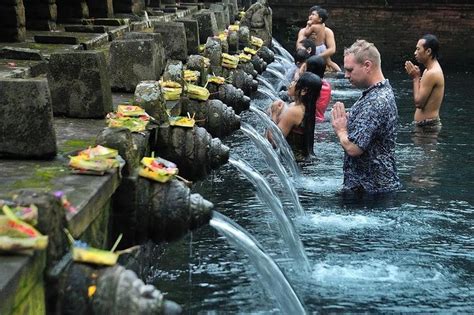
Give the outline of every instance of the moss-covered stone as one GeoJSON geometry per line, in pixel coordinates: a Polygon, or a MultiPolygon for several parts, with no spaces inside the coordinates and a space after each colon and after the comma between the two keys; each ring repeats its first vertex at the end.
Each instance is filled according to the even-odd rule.
{"type": "Polygon", "coordinates": [[[31,177],[25,178],[17,181],[13,183],[12,187],[15,189],[30,188],[38,188],[45,191],[50,191],[53,187],[53,180],[56,178],[68,175],[67,168],[63,166],[58,166],[44,167],[36,166],[32,173],[31,177]]]}
{"type": "Polygon", "coordinates": [[[0,282],[0,294],[2,301],[0,304],[0,314],[45,314],[45,301],[44,294],[43,273],[45,266],[45,260],[46,256],[44,251],[40,251],[35,253],[32,257],[10,256],[2,257],[1,267],[0,272],[6,272],[10,274],[2,278],[2,280],[9,279],[8,283],[0,282]]]}
{"type": "Polygon", "coordinates": [[[95,138],[88,138],[84,139],[73,139],[67,140],[63,143],[61,144],[59,148],[59,152],[64,154],[65,153],[73,152],[75,151],[84,149],[95,145],[95,138]]]}

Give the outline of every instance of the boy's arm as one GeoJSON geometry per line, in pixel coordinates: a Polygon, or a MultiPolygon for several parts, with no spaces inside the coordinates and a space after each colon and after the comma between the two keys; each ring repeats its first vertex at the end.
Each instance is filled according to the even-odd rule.
{"type": "Polygon", "coordinates": [[[307,24],[305,28],[303,29],[304,31],[304,36],[306,37],[310,37],[312,33],[318,33],[319,29],[317,28],[320,26],[316,25],[307,24]]]}

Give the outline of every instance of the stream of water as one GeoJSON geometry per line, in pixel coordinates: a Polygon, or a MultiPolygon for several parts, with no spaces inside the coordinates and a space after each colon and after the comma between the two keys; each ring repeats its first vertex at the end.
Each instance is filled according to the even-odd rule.
{"type": "MultiPolygon", "coordinates": [[[[248,231],[283,271],[308,312],[441,313],[472,313],[474,306],[474,227],[473,222],[474,200],[474,138],[471,131],[474,94],[470,81],[471,73],[446,74],[446,96],[441,112],[443,128],[438,137],[415,137],[411,130],[413,112],[411,80],[403,73],[385,71],[385,75],[393,86],[400,115],[396,154],[398,168],[403,187],[398,193],[384,198],[350,198],[339,193],[342,182],[342,151],[328,121],[315,125],[315,148],[316,158],[301,164],[301,176],[295,184],[305,215],[293,213],[291,218],[305,248],[311,269],[310,275],[298,271],[278,228],[278,221],[269,208],[258,200],[253,185],[232,165],[225,165],[192,188],[214,203],[216,210],[231,218],[248,231]]],[[[179,241],[157,262],[148,280],[185,308],[185,313],[257,313],[262,314],[285,313],[277,303],[267,295],[246,255],[231,245],[211,227],[203,227],[188,238],[179,241]],[[194,250],[189,256],[189,242],[194,250]]],[[[236,132],[224,140],[234,154],[245,160],[264,176],[280,198],[284,207],[291,207],[291,199],[283,189],[279,177],[266,165],[262,152],[241,132],[236,132]]],[[[328,79],[334,90],[332,103],[342,101],[350,107],[361,93],[342,79],[328,79]]],[[[253,112],[242,112],[242,121],[255,127],[263,135],[263,125],[253,112]]],[[[252,100],[252,106],[265,108],[271,101],[268,97],[252,100]]]]}

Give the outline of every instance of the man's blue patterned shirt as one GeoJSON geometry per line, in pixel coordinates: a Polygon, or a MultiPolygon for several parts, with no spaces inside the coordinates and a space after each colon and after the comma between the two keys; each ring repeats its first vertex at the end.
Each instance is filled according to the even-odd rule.
{"type": "Polygon", "coordinates": [[[401,187],[394,158],[398,117],[398,113],[392,88],[386,79],[364,90],[362,95],[352,107],[348,120],[348,139],[363,150],[363,154],[357,157],[351,157],[346,153],[344,159],[344,188],[351,190],[361,190],[372,193],[395,191],[401,187]]]}

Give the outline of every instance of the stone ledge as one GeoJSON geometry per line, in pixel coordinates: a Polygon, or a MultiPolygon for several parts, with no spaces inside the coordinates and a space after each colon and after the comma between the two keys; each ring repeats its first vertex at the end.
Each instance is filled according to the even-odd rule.
{"type": "Polygon", "coordinates": [[[32,313],[40,314],[45,313],[43,282],[43,273],[45,266],[46,258],[45,251],[35,253],[31,256],[21,255],[2,256],[0,260],[0,314],[23,314],[32,313]],[[29,310],[29,312],[24,312],[20,309],[29,310]]]}

